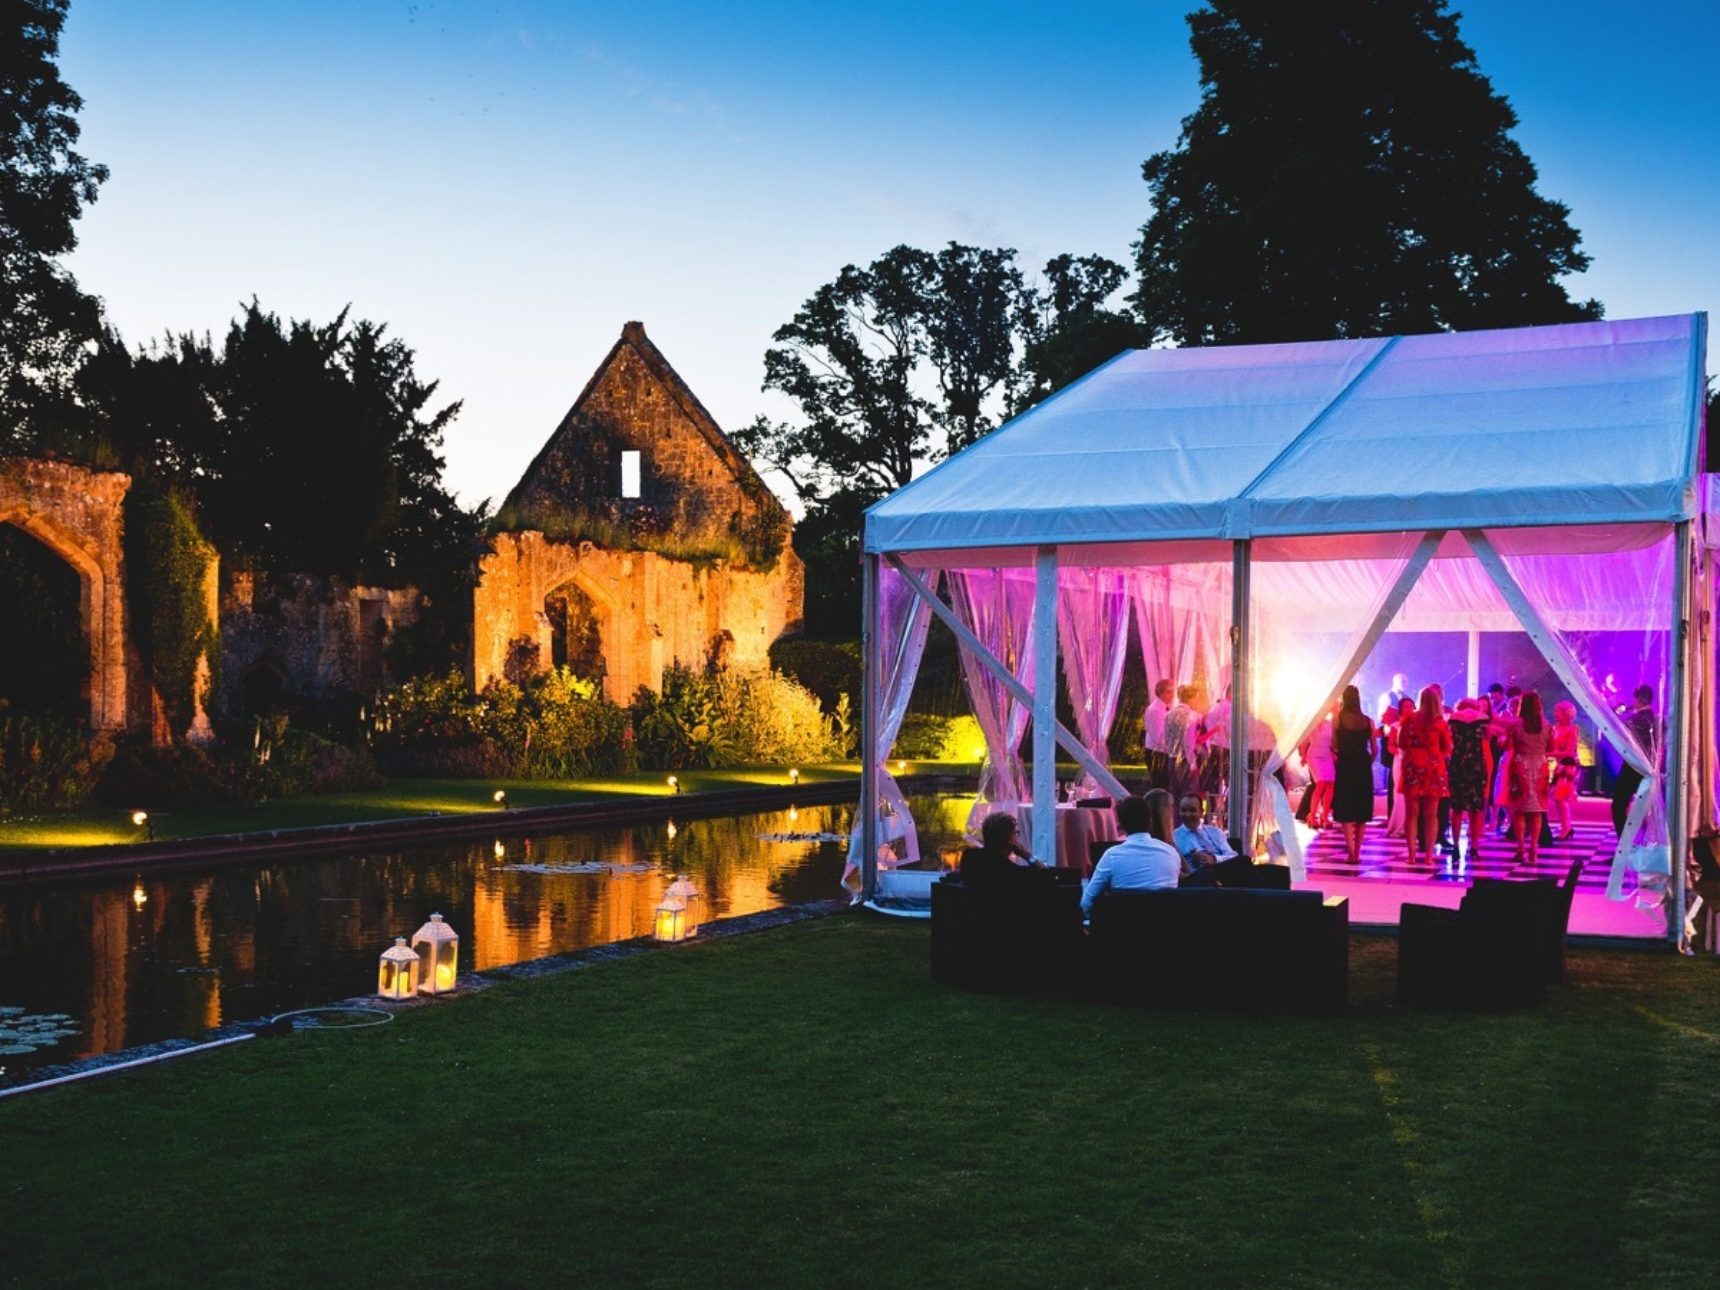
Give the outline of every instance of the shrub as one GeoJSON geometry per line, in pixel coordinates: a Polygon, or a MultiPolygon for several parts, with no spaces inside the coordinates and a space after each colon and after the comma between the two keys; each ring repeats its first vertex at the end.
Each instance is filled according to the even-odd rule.
{"type": "Polygon", "coordinates": [[[0,815],[71,809],[83,803],[94,790],[104,768],[114,755],[113,741],[104,734],[91,738],[78,723],[49,718],[7,714],[0,704],[0,815]]]}
{"type": "Polygon", "coordinates": [[[844,753],[836,722],[822,713],[816,697],[804,686],[772,669],[737,668],[710,674],[674,667],[665,672],[661,694],[641,688],[632,706],[640,764],[660,769],[705,768],[741,764],[774,764],[831,759],[844,753]]]}
{"type": "Polygon", "coordinates": [[[517,683],[496,679],[475,696],[459,671],[409,681],[385,697],[378,715],[377,747],[386,767],[404,774],[467,777],[522,776],[540,778],[560,778],[619,770],[627,757],[627,712],[602,697],[594,684],[561,667],[517,683]]]}
{"type": "Polygon", "coordinates": [[[823,641],[792,638],[777,641],[770,647],[769,658],[772,666],[813,693],[827,713],[835,713],[842,696],[846,695],[852,708],[858,705],[863,662],[858,641],[823,641]]]}
{"type": "Polygon", "coordinates": [[[211,671],[209,693],[218,691],[219,643],[205,597],[205,577],[216,552],[202,537],[189,504],[178,495],[141,484],[128,495],[124,505],[127,600],[137,639],[176,740],[190,726],[196,709],[198,661],[206,658],[211,671]]]}
{"type": "Polygon", "coordinates": [[[984,737],[976,719],[970,715],[950,717],[924,713],[910,713],[905,717],[890,756],[903,759],[963,762],[977,761],[984,756],[984,737]]]}
{"type": "Polygon", "coordinates": [[[378,786],[383,781],[368,750],[339,744],[307,731],[287,729],[282,721],[267,730],[257,725],[251,737],[232,736],[208,746],[186,745],[157,749],[135,741],[122,745],[101,783],[101,797],[117,806],[188,807],[215,801],[261,801],[292,796],[350,791],[378,786]]]}

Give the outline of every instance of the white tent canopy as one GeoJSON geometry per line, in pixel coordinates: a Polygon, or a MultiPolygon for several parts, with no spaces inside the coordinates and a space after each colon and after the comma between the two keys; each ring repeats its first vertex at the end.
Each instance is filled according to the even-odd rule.
{"type": "Polygon", "coordinates": [[[868,553],[1414,530],[1678,521],[1691,517],[1703,394],[1705,318],[1699,314],[1506,330],[1276,345],[1128,351],[874,506],[867,512],[864,539],[868,553]]]}
{"type": "MultiPolygon", "coordinates": [[[[1275,644],[1296,632],[1332,636],[1306,666],[1341,686],[1385,630],[1525,630],[1598,727],[1622,748],[1630,739],[1573,657],[1569,632],[1635,631],[1667,668],[1669,730],[1683,730],[1692,561],[1701,556],[1689,522],[1699,514],[1706,317],[1696,315],[1381,339],[1126,352],[869,509],[864,530],[868,677],[880,675],[881,579],[924,604],[959,636],[967,660],[1033,711],[1033,849],[1045,855],[1055,783],[1053,739],[1099,783],[1117,782],[1054,718],[1059,617],[1078,569],[1109,570],[1108,630],[1114,634],[1124,585],[1141,614],[1202,615],[1201,625],[1174,628],[1187,641],[1228,637],[1228,674],[1237,679],[1230,747],[1249,743],[1254,635],[1275,644]],[[1001,663],[992,640],[934,594],[938,580],[1015,567],[1034,587],[1012,613],[1033,638],[1014,666],[1001,663]]],[[[1654,778],[1678,864],[1687,759],[1680,737],[1669,741],[1663,777],[1640,746],[1625,754],[1654,778]]],[[[873,892],[882,752],[870,757],[856,851],[873,892]]],[[[880,691],[869,679],[861,723],[879,732],[880,691]]],[[[1247,788],[1231,795],[1232,832],[1244,833],[1247,788]]],[[[1291,746],[1301,717],[1279,712],[1279,746],[1291,746]]]]}

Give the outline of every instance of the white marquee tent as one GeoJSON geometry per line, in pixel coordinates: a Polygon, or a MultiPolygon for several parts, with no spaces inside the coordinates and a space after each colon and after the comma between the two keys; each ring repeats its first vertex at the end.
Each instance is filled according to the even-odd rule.
{"type": "MultiPolygon", "coordinates": [[[[1707,319],[1700,314],[1491,331],[1272,345],[1128,351],[870,508],[863,527],[866,566],[863,806],[854,855],[865,895],[873,895],[883,869],[918,857],[911,821],[884,763],[902,719],[931,616],[953,629],[989,753],[981,796],[1032,803],[1036,854],[1050,850],[1057,744],[1108,792],[1122,791],[1103,760],[1131,620],[1152,676],[1234,678],[1230,743],[1273,746],[1272,767],[1296,745],[1387,630],[1524,630],[1600,733],[1645,777],[1613,869],[1613,891],[1627,867],[1664,884],[1671,926],[1683,926],[1683,839],[1710,813],[1713,698],[1702,445],[1707,319]],[[1619,717],[1590,647],[1602,635],[1665,700],[1665,749],[1639,746],[1619,717]],[[1080,729],[1070,733],[1054,720],[1059,657],[1080,729]],[[1015,752],[1031,720],[1031,778],[1015,752]]],[[[1251,814],[1248,784],[1230,793],[1232,833],[1288,840],[1291,866],[1301,864],[1275,780],[1259,777],[1263,816],[1251,814]]]]}

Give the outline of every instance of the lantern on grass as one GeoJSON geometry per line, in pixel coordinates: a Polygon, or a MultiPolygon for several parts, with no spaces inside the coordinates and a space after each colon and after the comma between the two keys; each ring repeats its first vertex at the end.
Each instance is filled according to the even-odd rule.
{"type": "Polygon", "coordinates": [[[666,897],[654,912],[653,939],[658,942],[673,943],[685,940],[689,933],[686,928],[687,907],[684,901],[674,897],[666,897]]]}
{"type": "Polygon", "coordinates": [[[407,946],[405,937],[396,937],[394,945],[381,954],[377,994],[384,999],[406,999],[415,996],[419,985],[420,956],[407,946]]]}
{"type": "Polygon", "coordinates": [[[798,785],[800,778],[800,771],[796,768],[791,768],[788,772],[788,778],[791,785],[798,785]]]}
{"type": "Polygon", "coordinates": [[[680,900],[684,908],[683,923],[683,936],[688,937],[696,934],[702,922],[703,896],[685,875],[678,875],[665,893],[666,901],[680,900]]]}
{"type": "Polygon", "coordinates": [[[457,978],[458,935],[444,921],[441,913],[433,913],[428,921],[412,938],[411,948],[418,953],[422,961],[419,983],[420,993],[437,994],[454,990],[457,978]]]}

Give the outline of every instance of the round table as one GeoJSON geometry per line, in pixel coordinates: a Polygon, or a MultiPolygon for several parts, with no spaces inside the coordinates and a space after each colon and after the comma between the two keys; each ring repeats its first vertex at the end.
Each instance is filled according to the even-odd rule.
{"type": "MultiPolygon", "coordinates": [[[[1117,841],[1121,836],[1116,824],[1114,807],[1086,808],[1073,803],[1057,803],[1055,807],[1056,865],[1086,871],[1090,865],[1090,844],[1097,841],[1117,841]]],[[[1032,803],[1019,803],[1013,808],[1019,824],[1019,834],[1023,843],[1031,848],[1033,809],[1032,803]]]]}

